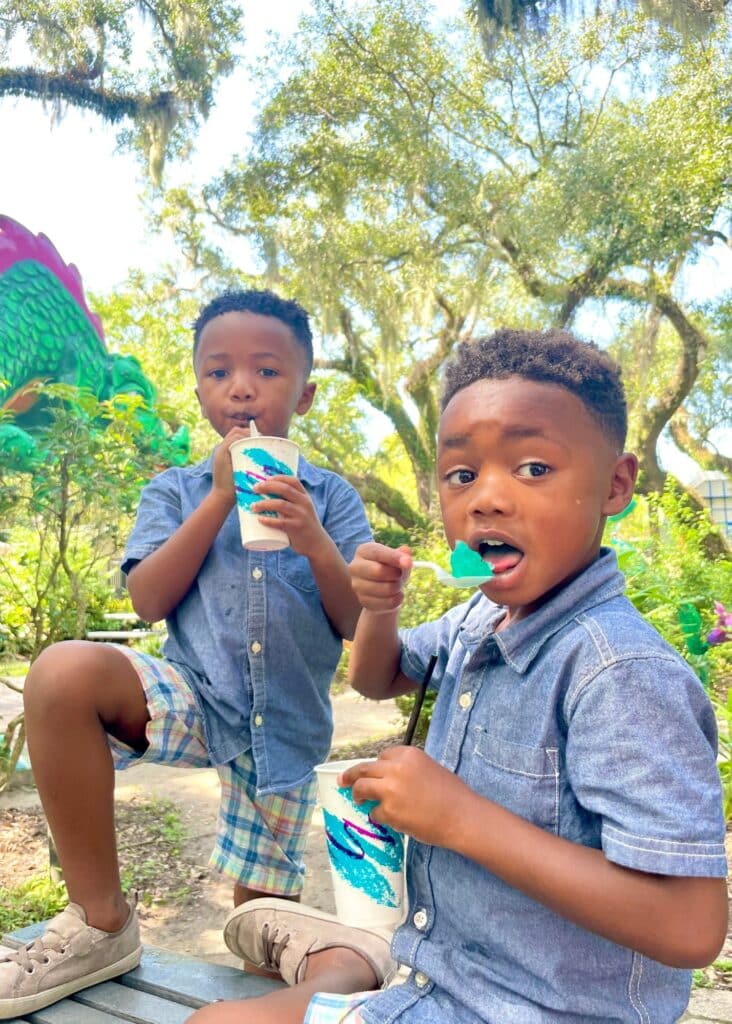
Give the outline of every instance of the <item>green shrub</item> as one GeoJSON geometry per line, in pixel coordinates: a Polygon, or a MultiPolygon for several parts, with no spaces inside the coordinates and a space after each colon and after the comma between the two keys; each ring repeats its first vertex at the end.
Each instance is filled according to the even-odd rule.
{"type": "Polygon", "coordinates": [[[68,901],[65,885],[61,882],[54,882],[46,875],[37,875],[16,887],[10,888],[0,887],[0,935],[14,931],[36,922],[45,920],[58,914],[66,905],[68,901]]]}
{"type": "Polygon", "coordinates": [[[701,618],[702,639],[715,623],[714,602],[719,601],[728,606],[732,603],[732,560],[724,556],[710,558],[707,554],[709,538],[717,531],[706,514],[694,508],[687,497],[668,487],[663,493],[637,499],[633,512],[618,523],[608,523],[606,538],[616,546],[620,567],[626,578],[626,594],[638,610],[685,659],[710,688],[719,690],[725,700],[730,678],[731,657],[730,644],[709,649],[702,656],[691,652],[678,615],[683,605],[690,604],[697,609],[701,618]]]}

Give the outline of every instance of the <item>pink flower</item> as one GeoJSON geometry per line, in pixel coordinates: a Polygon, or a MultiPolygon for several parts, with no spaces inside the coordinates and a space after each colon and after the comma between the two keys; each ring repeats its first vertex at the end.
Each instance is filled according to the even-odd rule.
{"type": "Polygon", "coordinates": [[[718,623],[716,627],[710,631],[707,637],[707,641],[710,646],[715,646],[726,642],[732,639],[729,631],[732,630],[732,612],[727,612],[724,606],[719,602],[715,602],[714,606],[718,619],[718,623]]]}

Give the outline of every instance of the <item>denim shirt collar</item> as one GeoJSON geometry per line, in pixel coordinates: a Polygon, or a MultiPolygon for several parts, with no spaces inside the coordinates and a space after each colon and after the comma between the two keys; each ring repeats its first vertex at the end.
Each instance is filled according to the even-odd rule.
{"type": "Polygon", "coordinates": [[[503,608],[488,601],[482,594],[476,597],[474,605],[460,629],[460,640],[466,648],[475,648],[484,642],[489,634],[500,651],[504,661],[520,674],[526,673],[548,639],[566,625],[570,614],[572,619],[609,599],[624,594],[625,581],[618,568],[616,554],[612,548],[602,547],[597,558],[576,577],[536,611],[502,631],[495,633],[495,628],[503,617],[503,608]]]}
{"type": "MultiPolygon", "coordinates": [[[[324,475],[322,471],[317,467],[311,464],[300,454],[298,462],[298,468],[297,477],[305,483],[311,486],[315,486],[322,482],[324,475]]],[[[212,476],[213,458],[213,453],[194,466],[188,468],[191,476],[212,476]]]]}

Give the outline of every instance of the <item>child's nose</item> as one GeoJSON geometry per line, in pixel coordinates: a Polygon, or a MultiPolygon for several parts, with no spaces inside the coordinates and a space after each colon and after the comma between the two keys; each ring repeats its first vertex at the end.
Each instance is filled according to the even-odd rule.
{"type": "Polygon", "coordinates": [[[231,381],[230,394],[233,399],[244,400],[254,397],[255,389],[254,379],[250,373],[239,372],[231,375],[231,381]]]}
{"type": "Polygon", "coordinates": [[[513,507],[511,481],[504,473],[489,471],[480,474],[470,492],[469,511],[471,515],[486,516],[498,514],[500,515],[509,513],[513,507]]]}

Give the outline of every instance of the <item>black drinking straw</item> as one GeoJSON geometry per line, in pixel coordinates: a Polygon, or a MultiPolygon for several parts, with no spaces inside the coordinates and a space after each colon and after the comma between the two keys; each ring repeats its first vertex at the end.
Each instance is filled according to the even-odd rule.
{"type": "Polygon", "coordinates": [[[437,655],[432,655],[422,682],[420,690],[416,696],[415,701],[405,733],[403,740],[403,745],[410,745],[413,739],[416,728],[427,690],[430,681],[437,661],[437,655]]]}

